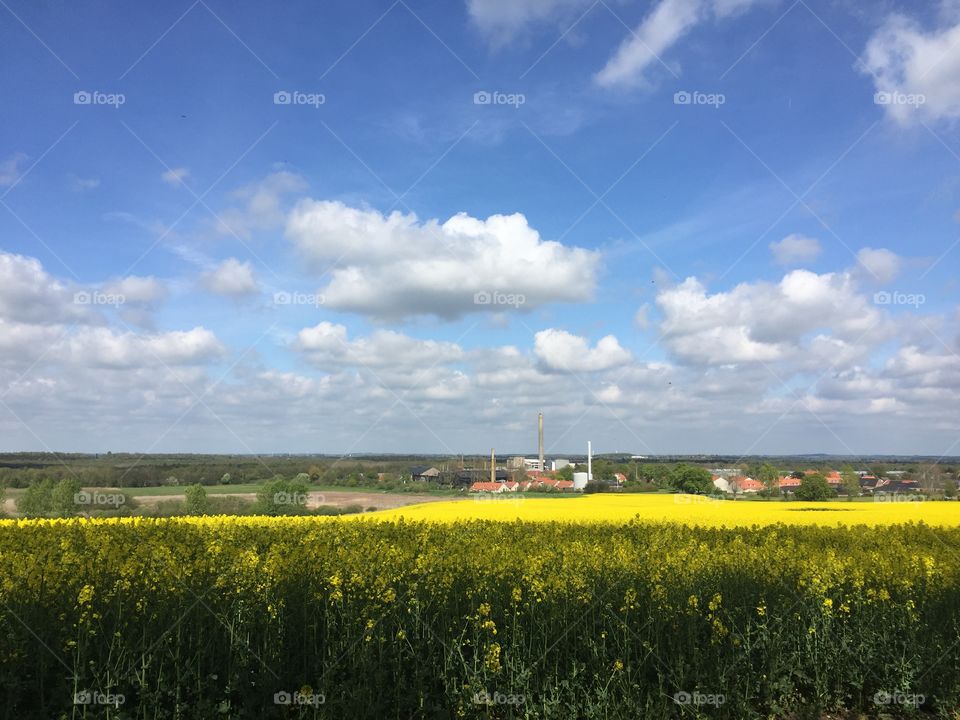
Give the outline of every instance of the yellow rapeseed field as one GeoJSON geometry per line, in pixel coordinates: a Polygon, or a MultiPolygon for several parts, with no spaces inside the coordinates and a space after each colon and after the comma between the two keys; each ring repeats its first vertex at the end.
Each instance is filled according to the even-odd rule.
{"type": "Polygon", "coordinates": [[[624,522],[637,518],[646,521],[665,521],[712,527],[734,527],[765,526],[775,524],[835,526],[864,524],[872,527],[920,521],[933,526],[960,527],[960,503],[900,499],[868,501],[800,502],[717,500],[702,495],[652,494],[598,494],[575,497],[540,497],[516,494],[480,495],[469,499],[413,505],[363,516],[381,519],[405,519],[454,523],[467,520],[584,521],[624,522]]]}

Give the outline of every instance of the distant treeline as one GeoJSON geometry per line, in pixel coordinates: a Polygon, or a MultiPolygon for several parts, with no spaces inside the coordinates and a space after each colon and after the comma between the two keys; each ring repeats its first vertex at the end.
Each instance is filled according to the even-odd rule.
{"type": "MultiPolygon", "coordinates": [[[[372,456],[338,458],[320,455],[220,455],[174,454],[167,455],[101,454],[0,453],[0,487],[23,488],[44,480],[75,480],[88,487],[153,487],[167,485],[204,485],[257,483],[277,478],[297,478],[312,483],[349,486],[377,485],[392,487],[409,484],[411,468],[416,465],[438,467],[448,479],[461,467],[488,468],[489,457],[385,456],[380,458],[372,456]]],[[[956,477],[957,464],[933,463],[928,460],[894,461],[884,458],[849,459],[798,457],[771,458],[767,457],[737,458],[717,456],[711,458],[671,457],[669,461],[661,457],[638,460],[622,454],[595,455],[593,466],[594,478],[612,479],[615,473],[622,473],[628,482],[646,483],[663,487],[669,486],[668,477],[678,464],[686,463],[705,468],[734,468],[753,476],[761,465],[768,463],[782,472],[811,469],[822,471],[849,468],[882,475],[889,471],[902,470],[908,476],[929,476],[933,467],[938,478],[944,475],[956,477]]],[[[572,456],[570,460],[581,461],[585,459],[572,456]]]]}

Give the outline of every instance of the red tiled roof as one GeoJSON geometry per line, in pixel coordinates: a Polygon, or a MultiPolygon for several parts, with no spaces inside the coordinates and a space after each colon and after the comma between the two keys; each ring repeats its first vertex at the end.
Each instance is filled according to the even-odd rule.
{"type": "Polygon", "coordinates": [[[476,482],[471,485],[470,492],[495,492],[499,491],[501,487],[501,483],[487,481],[489,482],[476,482]]]}

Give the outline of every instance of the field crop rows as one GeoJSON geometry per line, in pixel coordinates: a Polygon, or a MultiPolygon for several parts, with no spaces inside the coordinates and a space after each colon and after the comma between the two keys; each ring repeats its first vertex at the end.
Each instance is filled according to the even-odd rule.
{"type": "Polygon", "coordinates": [[[89,717],[141,718],[270,717],[362,718],[461,717],[597,718],[818,716],[829,710],[910,713],[917,709],[947,718],[960,706],[960,529],[905,525],[873,529],[772,526],[750,529],[705,528],[663,523],[381,522],[318,518],[215,518],[188,519],[46,520],[0,522],[0,682],[4,696],[0,714],[12,718],[89,717]]]}

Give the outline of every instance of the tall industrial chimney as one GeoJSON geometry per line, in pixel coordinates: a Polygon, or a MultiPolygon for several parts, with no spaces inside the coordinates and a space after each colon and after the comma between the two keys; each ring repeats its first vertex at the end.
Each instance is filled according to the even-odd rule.
{"type": "Polygon", "coordinates": [[[543,418],[543,414],[541,411],[538,415],[538,464],[540,472],[545,470],[544,449],[544,437],[543,418]]]}
{"type": "Polygon", "coordinates": [[[592,445],[591,441],[588,441],[587,454],[587,466],[588,464],[587,473],[587,477],[588,481],[592,481],[592,445]]]}
{"type": "Polygon", "coordinates": [[[496,482],[495,461],[495,450],[493,447],[491,450],[490,479],[490,482],[496,482]]]}

